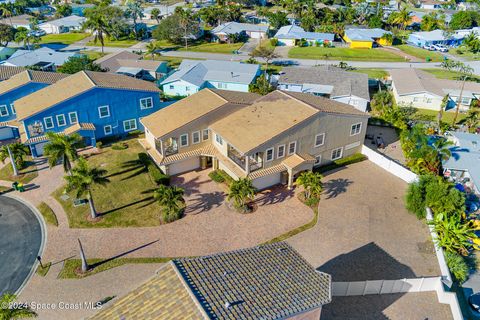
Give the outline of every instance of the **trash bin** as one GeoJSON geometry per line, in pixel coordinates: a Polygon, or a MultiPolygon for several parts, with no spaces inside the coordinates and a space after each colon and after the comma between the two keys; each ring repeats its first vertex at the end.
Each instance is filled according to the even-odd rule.
{"type": "Polygon", "coordinates": [[[426,57],[426,62],[430,62],[431,60],[431,58],[430,57],[426,57]]]}
{"type": "Polygon", "coordinates": [[[23,183],[18,183],[17,186],[19,192],[23,192],[25,191],[23,183]]]}
{"type": "Polygon", "coordinates": [[[18,184],[20,183],[16,182],[13,182],[12,184],[12,188],[14,188],[14,190],[18,191],[18,184]]]}

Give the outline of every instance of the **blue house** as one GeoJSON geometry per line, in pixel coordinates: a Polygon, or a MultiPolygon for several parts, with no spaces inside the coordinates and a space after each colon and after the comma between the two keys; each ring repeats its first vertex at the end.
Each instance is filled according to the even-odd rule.
{"type": "Polygon", "coordinates": [[[237,62],[208,60],[203,61],[185,60],[184,59],[177,70],[160,83],[164,93],[168,96],[188,96],[195,93],[204,88],[212,88],[235,91],[245,92],[249,92],[249,85],[255,82],[256,78],[261,74],[260,66],[256,64],[249,64],[237,62]]]}
{"type": "Polygon", "coordinates": [[[442,30],[437,29],[432,31],[424,32],[415,32],[410,34],[407,43],[420,47],[429,46],[437,44],[441,44],[453,47],[459,46],[464,40],[464,36],[460,34],[456,33],[449,35],[442,30]]]}
{"type": "Polygon", "coordinates": [[[78,133],[83,136],[86,146],[96,146],[96,140],[116,135],[122,136],[133,130],[143,130],[140,119],[154,112],[167,105],[160,102],[160,90],[151,82],[136,79],[122,75],[98,72],[82,71],[57,82],[50,86],[15,101],[17,120],[24,122],[20,129],[21,141],[29,146],[34,157],[42,155],[44,146],[48,142],[45,133],[49,131],[66,134],[78,133]]]}
{"type": "Polygon", "coordinates": [[[7,80],[0,82],[0,143],[3,141],[19,137],[18,126],[19,125],[16,119],[16,111],[14,101],[19,99],[48,86],[68,76],[69,75],[58,73],[26,70],[13,76],[7,80]]]}

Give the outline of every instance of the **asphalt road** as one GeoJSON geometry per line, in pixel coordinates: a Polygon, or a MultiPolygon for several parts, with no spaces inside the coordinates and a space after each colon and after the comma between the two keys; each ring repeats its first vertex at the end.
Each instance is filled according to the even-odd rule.
{"type": "Polygon", "coordinates": [[[8,197],[0,196],[0,295],[7,292],[14,293],[21,287],[24,281],[28,278],[42,244],[42,229],[39,221],[30,208],[23,203],[8,197]]]}

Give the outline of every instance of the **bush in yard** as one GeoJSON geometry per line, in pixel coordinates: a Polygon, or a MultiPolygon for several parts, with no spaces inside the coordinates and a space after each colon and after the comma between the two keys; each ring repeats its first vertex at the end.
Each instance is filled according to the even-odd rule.
{"type": "Polygon", "coordinates": [[[162,208],[162,220],[167,223],[172,222],[181,218],[183,213],[184,203],[183,194],[184,196],[184,189],[174,186],[170,187],[162,185],[160,185],[158,189],[154,191],[154,199],[159,203],[162,208]]]}
{"type": "Polygon", "coordinates": [[[208,175],[214,182],[221,183],[225,182],[225,178],[217,171],[219,170],[215,170],[211,172],[208,175]]]}
{"type": "Polygon", "coordinates": [[[433,227],[438,236],[436,240],[436,244],[444,248],[448,252],[458,253],[467,257],[469,249],[473,246],[472,242],[478,239],[473,229],[467,224],[463,223],[460,213],[454,214],[436,213],[434,219],[428,222],[429,225],[433,227]]]}
{"type": "Polygon", "coordinates": [[[102,149],[103,145],[104,144],[100,141],[96,142],[96,148],[98,149],[102,149]]]}
{"type": "Polygon", "coordinates": [[[447,252],[445,252],[445,254],[446,262],[451,273],[455,280],[457,280],[460,284],[466,281],[468,277],[469,273],[469,268],[467,262],[466,262],[464,257],[457,253],[447,252]]]}
{"type": "Polygon", "coordinates": [[[248,209],[247,206],[247,202],[253,200],[255,195],[256,190],[251,180],[247,178],[241,178],[238,180],[234,180],[230,185],[230,189],[227,197],[228,201],[233,200],[234,205],[236,209],[243,210],[245,213],[248,209]]]}
{"type": "Polygon", "coordinates": [[[324,177],[320,173],[311,171],[303,171],[300,175],[295,182],[295,184],[304,188],[305,202],[306,202],[310,199],[315,198],[319,199],[323,188],[321,180],[324,177]]]}
{"type": "Polygon", "coordinates": [[[406,196],[406,206],[407,210],[416,215],[418,219],[423,219],[426,215],[426,187],[436,179],[436,177],[432,175],[421,175],[418,181],[409,184],[406,196]]]}
{"type": "Polygon", "coordinates": [[[270,41],[270,45],[274,47],[278,45],[278,39],[276,38],[271,38],[270,41]]]}
{"type": "Polygon", "coordinates": [[[112,149],[115,150],[124,150],[128,148],[128,144],[119,142],[120,143],[115,143],[112,145],[112,149]]]}
{"type": "Polygon", "coordinates": [[[170,176],[167,175],[161,172],[161,170],[153,163],[152,163],[148,166],[148,170],[149,174],[153,180],[157,185],[163,185],[168,186],[170,183],[170,176]]]}

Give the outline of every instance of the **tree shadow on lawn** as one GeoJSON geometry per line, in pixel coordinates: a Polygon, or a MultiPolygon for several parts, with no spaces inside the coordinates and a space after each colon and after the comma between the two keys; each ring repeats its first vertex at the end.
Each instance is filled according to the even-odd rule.
{"type": "Polygon", "coordinates": [[[110,210],[98,213],[99,216],[104,216],[110,214],[119,210],[127,208],[135,205],[141,203],[146,202],[148,202],[137,208],[139,209],[142,208],[143,208],[155,202],[155,201],[152,195],[143,199],[138,200],[113,209],[110,209],[110,210]]]}
{"type": "Polygon", "coordinates": [[[329,199],[334,198],[343,193],[347,192],[347,187],[351,185],[353,181],[343,178],[336,178],[338,179],[333,179],[328,181],[323,185],[324,187],[324,192],[327,196],[326,200],[327,199],[329,199]]]}
{"type": "Polygon", "coordinates": [[[294,197],[294,189],[289,190],[284,186],[278,185],[268,189],[260,192],[254,202],[259,206],[277,204],[294,197]]]}
{"type": "Polygon", "coordinates": [[[215,208],[220,207],[223,203],[225,199],[225,193],[216,191],[212,193],[207,193],[199,194],[193,199],[187,200],[187,206],[185,210],[185,214],[198,214],[203,212],[208,211],[215,207],[215,208]]]}
{"type": "Polygon", "coordinates": [[[100,261],[89,266],[91,270],[95,268],[103,264],[116,259],[124,256],[141,249],[151,245],[159,241],[159,239],[150,242],[137,247],[125,252],[119,254],[110,258],[100,261]]]}
{"type": "Polygon", "coordinates": [[[114,177],[116,176],[131,172],[135,170],[137,170],[128,176],[121,179],[122,181],[127,180],[136,176],[137,175],[147,172],[147,168],[144,165],[140,164],[138,160],[130,160],[124,162],[121,167],[126,169],[115,172],[108,175],[105,177],[108,178],[114,177]]]}

